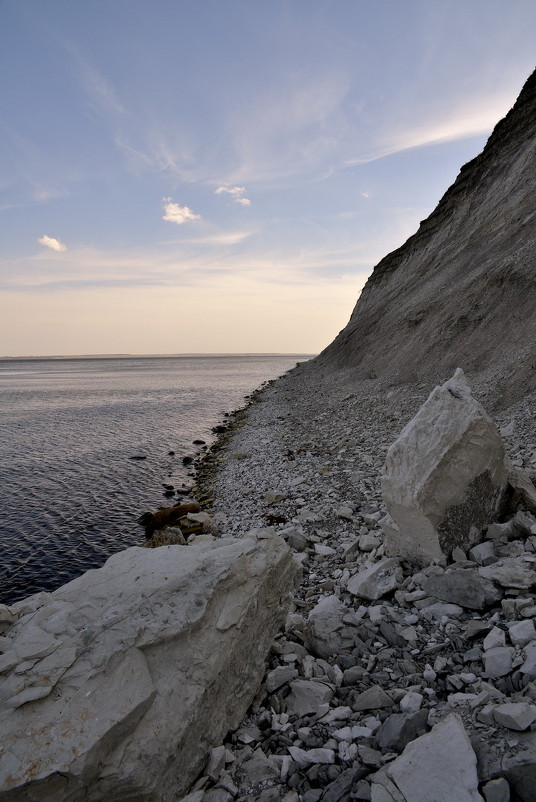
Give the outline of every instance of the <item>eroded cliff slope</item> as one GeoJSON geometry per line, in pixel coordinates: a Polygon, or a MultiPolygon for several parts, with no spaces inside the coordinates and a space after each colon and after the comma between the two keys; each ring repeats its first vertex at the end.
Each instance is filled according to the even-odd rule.
{"type": "Polygon", "coordinates": [[[351,368],[362,378],[370,376],[396,381],[410,381],[448,375],[458,366],[470,373],[492,370],[506,379],[501,390],[510,401],[536,385],[536,70],[528,79],[514,107],[495,128],[483,152],[461,169],[459,176],[415,234],[403,246],[386,256],[375,268],[356,305],[348,324],[316,360],[320,367],[351,368]]]}

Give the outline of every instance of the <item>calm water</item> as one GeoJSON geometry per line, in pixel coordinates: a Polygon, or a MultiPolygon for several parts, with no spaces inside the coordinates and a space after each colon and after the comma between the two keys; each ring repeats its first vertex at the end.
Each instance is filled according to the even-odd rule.
{"type": "Polygon", "coordinates": [[[123,548],[145,542],[142,528],[135,523],[140,514],[161,504],[171,505],[179,499],[163,499],[163,484],[179,486],[192,480],[182,462],[183,456],[197,454],[193,439],[213,441],[212,427],[223,420],[223,413],[243,405],[245,396],[265,381],[285,373],[304,357],[183,357],[0,361],[0,602],[9,603],[40,590],[51,590],[90,568],[99,567],[111,554],[123,548]],[[130,459],[145,454],[145,460],[130,459]]]}

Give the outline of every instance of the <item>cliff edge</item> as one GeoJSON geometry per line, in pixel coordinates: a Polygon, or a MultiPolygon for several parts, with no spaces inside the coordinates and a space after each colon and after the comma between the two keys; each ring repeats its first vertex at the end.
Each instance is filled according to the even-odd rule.
{"type": "Polygon", "coordinates": [[[459,366],[470,374],[493,371],[496,376],[507,377],[502,387],[503,401],[513,401],[536,386],[536,319],[533,313],[536,284],[536,211],[534,200],[536,185],[536,70],[527,80],[513,108],[495,128],[482,153],[465,165],[432,213],[406,243],[380,261],[372,273],[345,328],[315,361],[322,368],[351,368],[361,378],[376,377],[394,382],[413,382],[447,375],[459,366]]]}

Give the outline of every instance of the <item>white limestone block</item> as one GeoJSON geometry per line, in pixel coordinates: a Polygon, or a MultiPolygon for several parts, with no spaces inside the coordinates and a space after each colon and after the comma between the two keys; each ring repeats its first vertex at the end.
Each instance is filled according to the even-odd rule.
{"type": "Polygon", "coordinates": [[[434,389],[427,400],[388,451],[382,475],[382,494],[393,523],[384,527],[387,554],[426,564],[435,561],[444,563],[456,546],[466,550],[477,542],[481,528],[491,521],[499,508],[506,487],[508,472],[503,444],[496,426],[480,404],[473,398],[462,370],[458,368],[450,380],[434,389]]]}
{"type": "Polygon", "coordinates": [[[54,592],[15,605],[20,616],[9,630],[17,663],[0,677],[0,800],[27,800],[32,794],[58,802],[105,799],[167,802],[183,796],[205,763],[211,748],[220,744],[228,730],[237,727],[261,684],[265,659],[278,628],[284,623],[291,592],[300,573],[285,542],[276,536],[261,540],[251,537],[153,549],[131,548],[112,556],[101,569],[90,571],[54,592]]]}

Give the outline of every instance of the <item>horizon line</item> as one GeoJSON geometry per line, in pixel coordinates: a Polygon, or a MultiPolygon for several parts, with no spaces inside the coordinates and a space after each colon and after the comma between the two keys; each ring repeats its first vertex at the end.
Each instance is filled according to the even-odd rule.
{"type": "Polygon", "coordinates": [[[293,351],[291,352],[195,352],[173,353],[118,353],[84,354],[16,355],[6,355],[0,356],[0,361],[19,360],[45,360],[78,359],[148,358],[224,357],[237,356],[316,356],[316,353],[293,351]]]}

